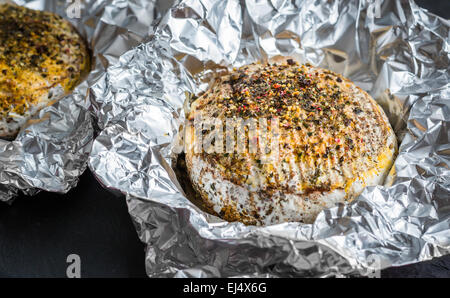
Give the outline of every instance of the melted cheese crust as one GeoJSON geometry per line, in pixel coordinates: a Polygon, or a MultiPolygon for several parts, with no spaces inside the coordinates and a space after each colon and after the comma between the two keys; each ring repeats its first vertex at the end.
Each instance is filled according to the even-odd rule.
{"type": "MultiPolygon", "coordinates": [[[[230,74],[219,78],[211,89],[193,103],[188,118],[192,124],[196,115],[221,119],[238,119],[265,118],[279,123],[279,129],[265,131],[256,126],[256,136],[265,136],[270,140],[278,137],[280,149],[276,156],[265,150],[251,151],[247,145],[243,152],[222,152],[206,151],[198,152],[194,150],[197,136],[193,125],[188,126],[186,136],[186,162],[191,181],[208,207],[212,208],[224,219],[230,221],[240,221],[247,224],[271,224],[289,221],[312,222],[320,211],[333,206],[338,202],[350,201],[358,195],[365,187],[382,183],[392,164],[397,146],[395,135],[383,111],[369,95],[347,79],[331,71],[301,64],[289,57],[272,59],[269,64],[252,64],[235,70],[230,74]]],[[[220,126],[202,130],[202,135],[216,134],[220,126]]],[[[256,144],[262,142],[261,137],[256,137],[256,144]]],[[[245,138],[251,138],[248,129],[245,138]]]]}
{"type": "Polygon", "coordinates": [[[68,21],[53,13],[42,11],[38,11],[15,5],[3,4],[0,7],[0,137],[13,137],[28,119],[40,109],[67,92],[71,91],[79,81],[81,77],[89,68],[89,53],[85,43],[68,21]]]}

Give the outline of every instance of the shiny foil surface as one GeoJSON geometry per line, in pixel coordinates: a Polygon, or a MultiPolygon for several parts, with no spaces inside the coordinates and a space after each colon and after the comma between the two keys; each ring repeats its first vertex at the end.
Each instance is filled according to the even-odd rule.
{"type": "Polygon", "coordinates": [[[148,31],[157,14],[155,8],[155,1],[147,0],[120,1],[98,0],[71,1],[59,0],[51,1],[35,0],[33,1],[15,1],[14,3],[34,9],[54,12],[71,22],[85,40],[92,52],[92,69],[88,77],[69,94],[54,104],[43,109],[29,121],[13,141],[0,140],[0,201],[10,201],[20,192],[33,195],[40,190],[64,193],[76,185],[79,177],[86,168],[94,136],[94,132],[89,95],[91,86],[105,73],[105,69],[123,53],[139,43],[148,31]]]}
{"type": "Polygon", "coordinates": [[[94,142],[88,165],[104,186],[126,194],[128,206],[141,240],[147,244],[146,267],[149,276],[204,277],[234,277],[238,276],[285,277],[307,276],[312,277],[371,275],[383,268],[427,260],[450,252],[450,91],[449,87],[450,49],[449,22],[418,7],[413,1],[351,0],[340,1],[324,0],[248,0],[244,1],[187,0],[177,2],[165,15],[154,30],[154,34],[140,45],[122,55],[91,88],[100,133],[94,142]],[[293,222],[259,227],[227,222],[200,210],[188,197],[176,172],[176,158],[180,151],[178,139],[187,109],[186,100],[207,89],[208,83],[218,69],[237,67],[276,55],[292,55],[303,61],[343,74],[372,95],[385,111],[397,135],[400,146],[393,173],[383,186],[367,187],[359,197],[350,204],[341,204],[321,212],[312,225],[293,222]]]}

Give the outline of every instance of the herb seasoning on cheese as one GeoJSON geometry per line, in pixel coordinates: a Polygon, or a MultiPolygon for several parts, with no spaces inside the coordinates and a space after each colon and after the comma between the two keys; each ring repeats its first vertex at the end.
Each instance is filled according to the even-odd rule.
{"type": "MultiPolygon", "coordinates": [[[[211,89],[193,103],[189,119],[193,120],[194,114],[199,113],[206,117],[215,117],[221,119],[256,119],[264,118],[270,121],[277,120],[280,126],[276,133],[269,128],[268,139],[278,138],[279,148],[277,159],[271,162],[260,162],[267,159],[268,152],[225,152],[221,153],[205,152],[197,153],[193,151],[194,134],[192,126],[186,137],[187,146],[186,159],[191,181],[206,203],[226,220],[243,222],[247,224],[269,224],[290,221],[311,222],[320,211],[337,203],[348,201],[356,197],[365,186],[380,184],[391,167],[396,147],[396,138],[384,112],[369,95],[347,79],[331,71],[308,65],[301,65],[291,58],[278,58],[264,64],[252,64],[236,69],[230,74],[217,80],[211,89]]],[[[206,129],[205,134],[211,133],[206,129]]]]}
{"type": "Polygon", "coordinates": [[[15,5],[3,4],[0,7],[0,137],[10,137],[17,133],[21,126],[37,111],[59,96],[72,90],[79,81],[82,75],[89,67],[89,54],[85,43],[68,21],[53,13],[42,11],[38,11],[15,5]]]}

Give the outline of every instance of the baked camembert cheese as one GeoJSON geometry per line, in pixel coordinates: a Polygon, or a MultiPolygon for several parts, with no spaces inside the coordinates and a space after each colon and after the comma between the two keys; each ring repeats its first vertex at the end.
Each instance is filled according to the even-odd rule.
{"type": "MultiPolygon", "coordinates": [[[[242,152],[219,152],[208,150],[196,151],[195,146],[198,136],[195,125],[187,125],[185,139],[186,163],[190,179],[194,187],[200,194],[206,206],[210,207],[225,220],[242,222],[246,224],[266,225],[291,221],[311,223],[322,210],[333,206],[339,202],[349,202],[361,193],[364,187],[381,184],[392,166],[397,146],[396,137],[383,110],[368,94],[346,78],[331,71],[309,65],[301,65],[292,58],[278,57],[264,64],[258,63],[245,66],[217,79],[211,88],[192,103],[188,118],[190,124],[195,121],[195,117],[221,119],[224,124],[227,119],[266,119],[277,122],[279,128],[275,131],[268,124],[264,133],[261,126],[256,127],[258,143],[262,135],[271,140],[277,138],[279,149],[275,158],[268,158],[273,152],[266,150],[251,151],[249,145],[242,152]]],[[[201,130],[200,135],[205,137],[225,128],[215,126],[201,130]]],[[[250,139],[249,128],[246,136],[250,139]]]]}
{"type": "Polygon", "coordinates": [[[64,94],[72,90],[79,81],[83,74],[89,70],[90,55],[85,43],[70,23],[54,13],[34,10],[11,4],[0,4],[0,137],[7,138],[14,137],[27,120],[43,107],[64,94]]]}

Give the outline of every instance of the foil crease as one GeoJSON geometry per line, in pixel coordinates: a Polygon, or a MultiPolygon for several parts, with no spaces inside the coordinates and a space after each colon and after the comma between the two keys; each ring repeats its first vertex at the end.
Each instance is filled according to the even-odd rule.
{"type": "Polygon", "coordinates": [[[92,53],[92,67],[89,76],[69,94],[50,106],[44,108],[28,122],[13,141],[0,140],[0,201],[10,201],[21,192],[31,195],[41,190],[64,193],[76,186],[79,177],[87,167],[87,163],[94,137],[94,132],[89,95],[91,86],[104,74],[107,67],[116,61],[119,56],[139,43],[147,36],[152,25],[159,15],[155,7],[156,1],[148,0],[118,1],[101,0],[67,1],[63,0],[45,1],[40,0],[24,1],[8,1],[34,9],[54,12],[71,22],[86,41],[92,53]]]}
{"type": "Polygon", "coordinates": [[[127,195],[128,207],[141,240],[147,244],[146,267],[149,276],[201,277],[285,277],[305,276],[314,277],[367,275],[384,268],[427,260],[450,253],[450,73],[449,22],[420,8],[412,1],[388,1],[348,0],[344,1],[210,0],[185,0],[176,3],[167,13],[154,31],[154,35],[120,57],[117,63],[107,69],[107,75],[92,89],[97,99],[99,125],[102,129],[93,146],[88,164],[103,185],[127,195]],[[174,158],[180,151],[176,140],[185,119],[184,105],[187,99],[207,88],[209,78],[217,69],[236,67],[277,55],[292,55],[303,61],[341,73],[371,94],[385,110],[401,144],[395,163],[395,173],[383,186],[369,187],[351,204],[341,204],[321,212],[313,224],[288,223],[259,227],[227,222],[202,211],[188,199],[174,171],[174,158]]]}

